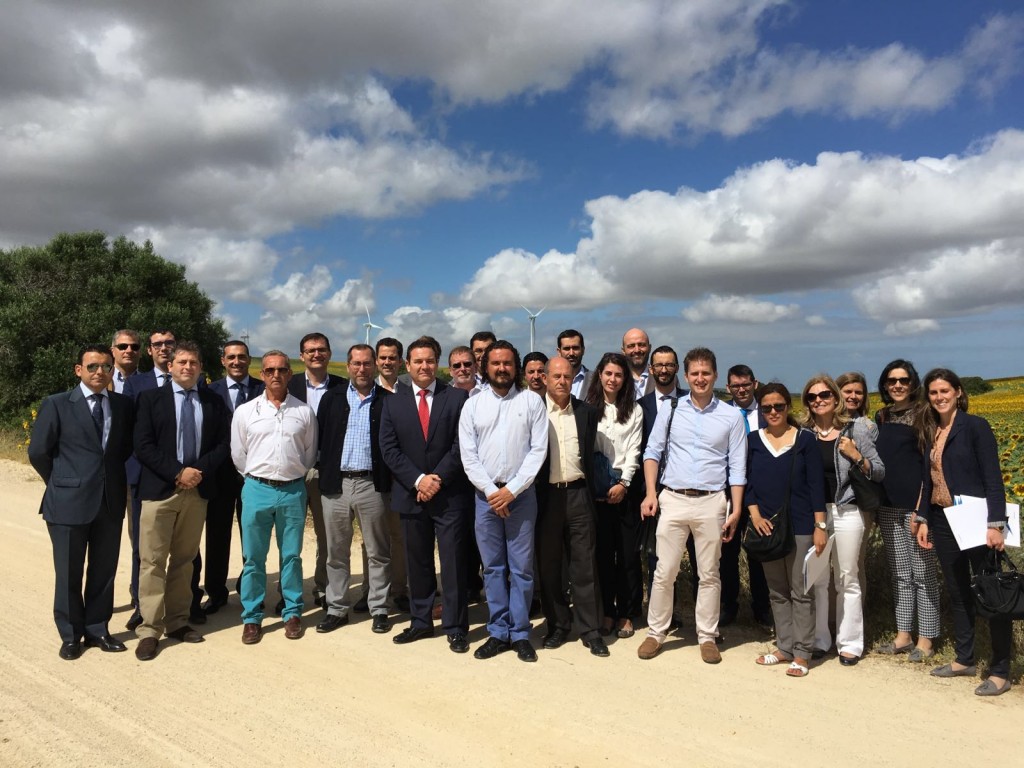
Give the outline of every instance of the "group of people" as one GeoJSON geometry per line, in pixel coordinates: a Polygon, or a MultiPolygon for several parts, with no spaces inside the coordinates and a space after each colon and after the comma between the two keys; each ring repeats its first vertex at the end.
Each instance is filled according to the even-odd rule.
{"type": "MultiPolygon", "coordinates": [[[[646,622],[639,658],[657,657],[672,627],[677,575],[687,550],[695,573],[695,623],[702,661],[720,663],[719,628],[738,616],[741,538],[747,528],[766,536],[784,521],[793,531],[787,555],[762,563],[747,557],[754,621],[774,629],[778,648],[755,659],[762,666],[785,664],[790,677],[807,676],[810,661],[832,649],[829,578],[803,589],[804,555],[829,551],[835,586],[835,645],[841,665],[854,666],[864,653],[863,566],[867,535],[877,521],[885,544],[896,602],[897,636],[880,651],[928,659],[939,631],[938,561],[953,605],[956,660],[931,672],[942,677],[976,675],[970,572],[984,563],[986,546],[960,552],[945,516],[956,495],[984,496],[989,506],[988,548],[1002,549],[1005,501],[995,441],[987,422],[967,413],[967,398],[954,372],[938,368],[921,380],[909,360],[886,365],[878,385],[885,406],[872,422],[864,413],[868,387],[862,375],[814,376],[802,389],[803,419],[793,419],[791,393],[781,383],[760,384],[749,367],[735,364],[727,371],[728,402],[716,397],[717,361],[713,351],[697,346],[680,359],[669,345],[652,349],[647,333],[635,327],[624,334],[621,351],[603,354],[593,372],[584,366],[584,334],[571,328],[558,335],[555,355],[526,354],[484,330],[448,353],[451,384],[438,378],[442,347],[428,335],[404,345],[392,337],[348,348],[348,379],[328,373],[332,347],[323,333],[309,333],[298,342],[304,373],[295,374],[285,351],[263,353],[259,381],[249,376],[251,357],[244,341],[230,340],[223,349],[224,378],[205,385],[200,349],[164,328],[147,336],[152,370],[140,373],[141,337],[131,329],[115,332],[111,345],[87,345],[74,368],[80,385],[42,401],[28,456],[46,483],[41,509],[52,540],[56,575],[54,614],[64,659],[76,659],[85,645],[116,653],[127,649],[109,630],[122,522],[127,508],[133,561],[130,591],[139,660],[155,659],[165,638],[202,643],[199,626],[228,603],[231,531],[237,519],[244,565],[234,585],[240,596],[243,644],[260,643],[268,598],[266,565],[273,530],[279,552],[279,597],[275,609],[290,640],[304,635],[302,535],[309,510],[316,540],[312,598],[323,611],[315,631],[328,634],[348,624],[352,612],[369,612],[373,633],[391,632],[390,607],[409,616],[409,625],[392,638],[400,646],[433,636],[437,620],[452,652],[468,652],[468,604],[483,588],[488,639],[473,651],[479,660],[512,650],[525,663],[538,660],[531,638],[531,609],[537,597],[545,620],[544,649],[560,648],[574,631],[591,655],[607,657],[609,635],[628,639],[646,622]],[[362,594],[350,595],[354,519],[363,535],[362,594]],[[884,501],[875,514],[857,499],[857,480],[884,484],[884,501]],[[643,616],[645,568],[649,601],[643,616]]],[[[990,676],[975,692],[993,696],[1009,689],[1010,622],[993,619],[990,676]]]]}

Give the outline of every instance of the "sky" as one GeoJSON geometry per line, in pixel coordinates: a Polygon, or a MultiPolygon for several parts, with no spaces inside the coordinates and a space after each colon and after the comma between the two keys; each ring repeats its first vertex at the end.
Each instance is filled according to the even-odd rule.
{"type": "Polygon", "coordinates": [[[819,371],[863,370],[873,382],[889,359],[909,357],[921,371],[937,365],[984,377],[1024,375],[1024,8],[1017,2],[934,0],[926,5],[878,0],[686,0],[547,0],[543,3],[381,0],[206,2],[7,0],[0,35],[0,248],[44,244],[60,231],[98,230],[152,243],[213,298],[231,336],[247,335],[254,353],[277,347],[295,354],[300,336],[314,330],[328,334],[338,357],[369,330],[407,342],[426,332],[437,337],[446,351],[486,328],[529,352],[527,307],[536,312],[537,348],[550,354],[561,329],[582,330],[591,368],[632,326],[646,329],[654,345],[713,348],[721,370],[742,361],[762,379],[798,384],[819,371]]]}

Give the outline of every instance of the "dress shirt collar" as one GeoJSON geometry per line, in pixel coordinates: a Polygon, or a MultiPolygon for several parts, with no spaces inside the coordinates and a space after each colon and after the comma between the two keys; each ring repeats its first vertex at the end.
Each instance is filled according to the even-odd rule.
{"type": "Polygon", "coordinates": [[[83,395],[87,398],[91,397],[96,394],[99,394],[102,398],[106,398],[108,394],[108,390],[104,389],[99,392],[94,392],[88,388],[85,384],[80,382],[79,387],[83,395]]]}
{"type": "MultiPolygon", "coordinates": [[[[434,379],[429,386],[425,388],[431,398],[433,397],[436,391],[437,385],[437,379],[434,379]]],[[[413,384],[412,387],[415,395],[417,399],[421,396],[419,393],[425,389],[416,384],[413,384]]]]}
{"type": "Polygon", "coordinates": [[[572,398],[570,397],[565,408],[561,408],[550,396],[546,394],[545,398],[547,405],[547,409],[549,413],[562,413],[571,414],[573,413],[572,398]]]}

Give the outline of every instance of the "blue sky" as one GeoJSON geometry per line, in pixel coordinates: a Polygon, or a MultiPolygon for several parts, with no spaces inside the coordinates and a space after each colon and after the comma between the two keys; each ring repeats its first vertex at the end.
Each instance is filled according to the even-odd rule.
{"type": "Polygon", "coordinates": [[[552,0],[543,4],[496,2],[353,2],[196,4],[12,2],[0,48],[0,246],[45,242],[58,231],[97,229],[151,241],[212,295],[233,334],[248,333],[255,351],[279,345],[291,351],[309,330],[324,330],[338,351],[363,337],[364,303],[385,333],[407,341],[426,331],[448,348],[487,327],[526,350],[529,326],[520,304],[547,310],[538,319],[538,348],[551,352],[558,331],[573,326],[585,332],[590,365],[633,325],[647,329],[654,343],[715,348],[721,367],[746,361],[762,378],[797,383],[817,371],[865,370],[870,380],[893,357],[909,357],[922,369],[942,364],[968,375],[1021,375],[1024,275],[1024,11],[1014,2],[930,3],[861,2],[552,0]]]}

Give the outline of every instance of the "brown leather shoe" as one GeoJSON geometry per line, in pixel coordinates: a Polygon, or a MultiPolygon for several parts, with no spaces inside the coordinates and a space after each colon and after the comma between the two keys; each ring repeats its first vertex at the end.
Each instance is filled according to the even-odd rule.
{"type": "Polygon", "coordinates": [[[299,618],[293,616],[285,622],[285,637],[288,639],[298,639],[302,637],[304,633],[304,628],[299,618]]]}
{"type": "Polygon", "coordinates": [[[158,650],[158,639],[151,637],[145,637],[139,643],[136,648],[135,654],[137,659],[141,661],[149,661],[156,657],[158,650]]]}
{"type": "Polygon", "coordinates": [[[704,662],[710,664],[716,664],[721,662],[722,658],[715,642],[711,641],[707,641],[700,644],[701,657],[704,662]]]}
{"type": "Polygon", "coordinates": [[[251,645],[259,643],[262,637],[262,628],[260,624],[254,623],[246,623],[243,627],[242,640],[243,644],[251,645]]]}
{"type": "Polygon", "coordinates": [[[645,660],[653,659],[660,652],[662,645],[655,638],[648,636],[641,644],[638,649],[638,658],[645,660]]]}

